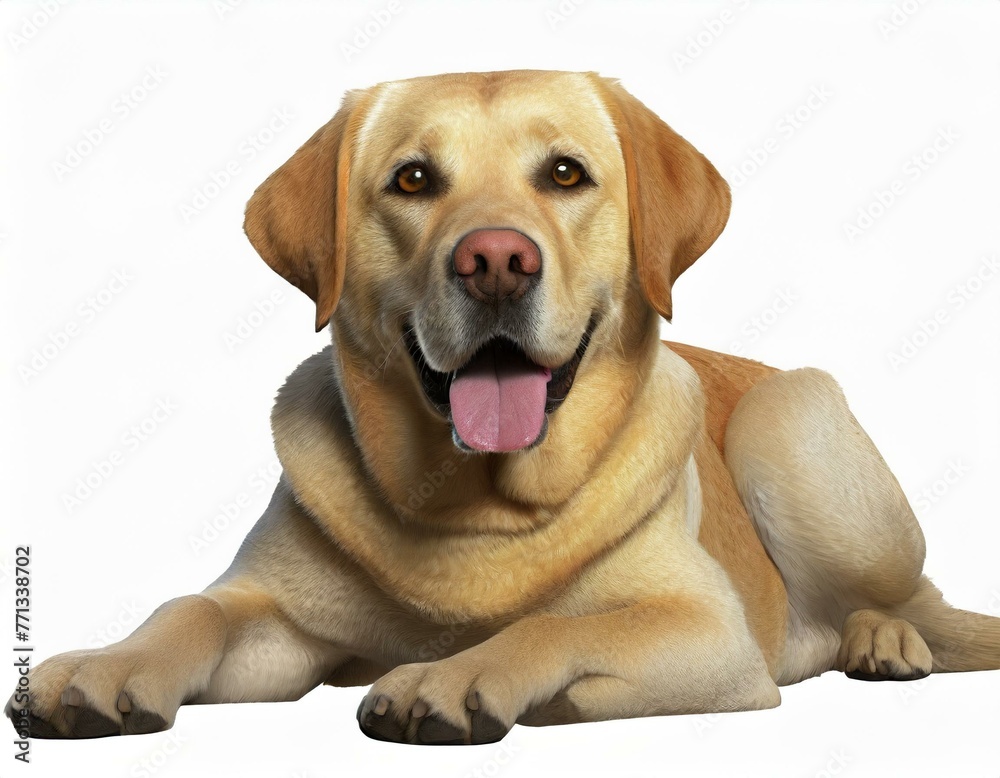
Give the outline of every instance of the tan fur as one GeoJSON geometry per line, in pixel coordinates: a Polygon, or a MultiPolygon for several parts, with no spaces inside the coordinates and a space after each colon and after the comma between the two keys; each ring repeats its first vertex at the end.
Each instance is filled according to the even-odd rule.
{"type": "Polygon", "coordinates": [[[725,432],[731,414],[746,392],[758,382],[776,373],[777,369],[751,360],[715,352],[682,343],[666,342],[667,346],[690,364],[698,374],[707,397],[706,420],[707,431],[713,443],[724,453],[725,432]]]}
{"type": "Polygon", "coordinates": [[[341,110],[303,145],[290,162],[271,175],[254,193],[255,207],[247,211],[245,231],[257,250],[273,269],[312,298],[317,304],[316,331],[324,327],[335,309],[344,285],[347,247],[347,200],[351,154],[359,123],[367,103],[366,98],[348,95],[341,110]],[[306,193],[316,206],[311,208],[296,208],[297,201],[306,193]]]}
{"type": "Polygon", "coordinates": [[[31,674],[31,700],[12,699],[7,714],[35,737],[85,737],[154,731],[170,726],[181,703],[294,699],[318,684],[373,683],[357,713],[363,731],[375,738],[422,743],[478,743],[496,740],[517,722],[536,725],[674,713],[761,709],[779,704],[778,686],[835,668],[862,677],[895,678],[1000,665],[1000,620],[950,609],[922,573],[923,538],[899,485],[848,409],[837,383],[819,370],[788,371],[659,339],[659,315],[672,315],[671,284],[716,240],[729,214],[729,188],[706,159],[617,83],[591,74],[518,71],[446,75],[384,84],[349,94],[339,112],[257,189],[246,210],[246,233],[265,262],[315,300],[317,328],[330,322],[332,345],[299,365],[280,392],[271,418],[275,444],[284,472],[270,504],[227,571],[203,593],[167,602],[133,636],[105,650],[66,653],[41,663],[31,674]],[[589,326],[595,327],[570,393],[547,418],[547,434],[532,447],[502,454],[469,453],[453,443],[450,421],[431,406],[403,338],[412,331],[428,364],[441,374],[465,365],[473,348],[448,258],[457,241],[474,229],[497,226],[524,232],[538,247],[544,267],[517,343],[536,365],[555,369],[571,360],[589,326]],[[433,197],[406,198],[391,188],[394,172],[418,156],[441,182],[433,197]],[[566,155],[583,163],[594,183],[569,193],[545,184],[545,166],[566,155]]]}
{"type": "Polygon", "coordinates": [[[926,577],[922,577],[913,596],[904,602],[888,609],[889,613],[913,624],[927,644],[933,655],[933,672],[957,672],[1000,669],[1000,619],[948,606],[944,601],[941,593],[926,577]]]}
{"type": "Polygon", "coordinates": [[[696,452],[699,472],[703,480],[704,507],[699,541],[727,570],[746,607],[748,622],[773,675],[784,651],[786,624],[785,590],[780,574],[760,542],[720,455],[724,452],[725,430],[732,412],[747,391],[759,381],[776,373],[776,369],[757,362],[674,342],[666,342],[669,348],[687,361],[696,371],[706,394],[705,422],[708,440],[702,440],[696,452]]]}
{"type": "Polygon", "coordinates": [[[617,83],[598,78],[595,84],[618,129],[625,164],[630,216],[638,275],[648,300],[661,316],[669,320],[672,315],[671,287],[678,277],[715,242],[728,220],[731,198],[728,186],[708,160],[617,83]]]}

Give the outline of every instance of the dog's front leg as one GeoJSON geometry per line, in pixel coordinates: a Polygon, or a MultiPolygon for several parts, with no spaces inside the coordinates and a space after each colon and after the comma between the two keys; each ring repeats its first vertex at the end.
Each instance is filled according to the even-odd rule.
{"type": "Polygon", "coordinates": [[[207,687],[212,673],[222,657],[227,640],[227,621],[220,603],[204,595],[190,595],[163,604],[129,638],[105,648],[72,651],[47,659],[32,670],[24,694],[15,693],[5,711],[19,729],[36,738],[88,738],[119,734],[141,734],[170,728],[178,708],[189,696],[207,687]]]}
{"type": "Polygon", "coordinates": [[[603,614],[580,616],[539,615],[524,618],[483,643],[437,662],[401,665],[375,682],[357,712],[361,730],[371,737],[390,741],[431,744],[486,743],[501,739],[517,721],[537,725],[668,714],[761,709],[777,706],[781,699],[758,647],[751,639],[738,607],[718,605],[689,595],[672,595],[650,599],[603,614]]]}
{"type": "Polygon", "coordinates": [[[320,683],[343,656],[334,648],[301,633],[282,616],[272,598],[246,578],[210,587],[205,593],[181,597],[163,604],[129,638],[105,648],[72,651],[49,658],[31,671],[26,692],[13,694],[6,711],[18,730],[36,738],[87,738],[161,731],[172,726],[179,706],[186,703],[258,701],[294,699],[320,683]]]}

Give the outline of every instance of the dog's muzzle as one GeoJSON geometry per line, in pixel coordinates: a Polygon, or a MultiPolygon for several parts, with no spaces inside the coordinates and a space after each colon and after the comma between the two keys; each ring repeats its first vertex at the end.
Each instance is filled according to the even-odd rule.
{"type": "Polygon", "coordinates": [[[577,369],[587,349],[596,321],[592,318],[572,358],[554,370],[534,363],[517,344],[507,338],[495,338],[487,342],[463,365],[452,373],[438,372],[428,365],[412,326],[404,328],[405,343],[417,370],[424,393],[435,409],[451,421],[456,444],[465,450],[500,453],[516,451],[536,445],[544,439],[550,414],[564,401],[573,385],[577,369]]]}

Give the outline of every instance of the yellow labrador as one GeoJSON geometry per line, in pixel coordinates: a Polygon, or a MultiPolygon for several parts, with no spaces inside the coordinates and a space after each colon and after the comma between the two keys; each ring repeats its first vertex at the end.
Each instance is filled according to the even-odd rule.
{"type": "Polygon", "coordinates": [[[320,684],[373,684],[357,712],[362,731],[373,738],[414,743],[481,743],[499,740],[516,722],[537,725],[666,714],[761,709],[779,704],[779,687],[833,669],[869,680],[921,678],[931,672],[1000,668],[1000,619],[952,609],[922,572],[924,541],[907,499],[830,376],[813,368],[787,371],[658,339],[660,316],[671,317],[671,285],[715,240],[728,220],[729,188],[707,160],[616,82],[587,73],[504,72],[447,75],[388,83],[348,94],[339,112],[257,190],[246,209],[246,233],[267,264],[315,300],[317,329],[331,323],[332,345],[297,367],[278,396],[271,422],[284,473],[273,499],[228,570],[204,592],[166,602],[131,636],[110,648],[66,653],[41,663],[6,708],[17,729],[37,737],[90,737],[165,730],[183,703],[292,700],[320,684]]]}

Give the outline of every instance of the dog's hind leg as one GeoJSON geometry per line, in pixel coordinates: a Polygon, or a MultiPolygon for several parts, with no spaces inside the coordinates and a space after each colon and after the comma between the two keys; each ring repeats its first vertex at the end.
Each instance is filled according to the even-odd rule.
{"type": "Polygon", "coordinates": [[[922,533],[898,482],[848,407],[841,388],[828,374],[812,368],[774,374],[748,391],[734,410],[726,432],[726,462],[762,541],[785,579],[790,605],[789,633],[781,682],[793,682],[835,667],[860,676],[903,678],[920,677],[930,671],[930,657],[923,639],[907,621],[892,614],[892,609],[908,601],[920,586],[925,547],[922,533]]]}
{"type": "Polygon", "coordinates": [[[726,460],[743,501],[764,544],[785,580],[790,605],[788,637],[779,683],[789,683],[835,668],[867,680],[910,680],[934,672],[1000,668],[1000,619],[952,608],[923,574],[924,538],[899,483],[849,409],[840,387],[828,374],[811,368],[774,374],[750,389],[735,408],[726,431],[726,460]]]}

